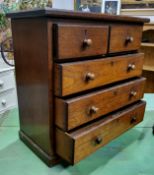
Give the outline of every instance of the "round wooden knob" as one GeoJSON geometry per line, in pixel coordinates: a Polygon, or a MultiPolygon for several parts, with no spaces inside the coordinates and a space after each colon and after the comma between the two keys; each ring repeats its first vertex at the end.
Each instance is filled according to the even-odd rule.
{"type": "Polygon", "coordinates": [[[101,138],[103,137],[97,137],[95,140],[96,145],[97,144],[101,144],[103,139],[101,138]]]}
{"type": "Polygon", "coordinates": [[[135,91],[131,91],[130,93],[130,97],[131,96],[135,97],[137,94],[137,92],[135,91]]]}
{"type": "Polygon", "coordinates": [[[132,124],[136,122],[137,122],[137,117],[135,116],[134,115],[131,119],[130,123],[132,124]]]}
{"type": "Polygon", "coordinates": [[[134,39],[132,36],[128,36],[126,39],[127,44],[128,43],[132,43],[134,40],[134,39]]]}
{"type": "Polygon", "coordinates": [[[1,88],[4,84],[4,83],[1,79],[0,81],[0,86],[1,88]]]}
{"type": "Polygon", "coordinates": [[[92,40],[90,39],[84,39],[83,43],[85,47],[86,46],[88,47],[92,45],[92,40]]]}
{"type": "Polygon", "coordinates": [[[6,100],[3,99],[1,102],[2,105],[5,106],[6,106],[6,100]]]}
{"type": "Polygon", "coordinates": [[[90,72],[86,74],[85,77],[85,81],[94,80],[95,78],[95,74],[94,73],[90,73],[90,72]]]}
{"type": "Polygon", "coordinates": [[[136,67],[135,64],[129,64],[128,66],[128,70],[135,70],[136,67]]]}
{"type": "Polygon", "coordinates": [[[100,109],[94,106],[91,106],[88,110],[88,115],[94,114],[97,113],[97,111],[100,109]]]}

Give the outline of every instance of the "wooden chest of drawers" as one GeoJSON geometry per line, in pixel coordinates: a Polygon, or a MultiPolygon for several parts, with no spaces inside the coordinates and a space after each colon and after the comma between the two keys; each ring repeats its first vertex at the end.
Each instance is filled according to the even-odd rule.
{"type": "Polygon", "coordinates": [[[43,160],[49,165],[55,165],[61,158],[72,164],[76,163],[134,126],[143,120],[145,106],[145,102],[140,100],[143,96],[143,91],[145,82],[145,78],[141,78],[144,54],[137,51],[140,47],[142,33],[142,29],[144,22],[148,22],[148,19],[144,19],[128,17],[76,12],[63,11],[59,11],[48,9],[35,10],[8,14],[12,19],[12,28],[15,54],[17,86],[20,120],[20,138],[43,160]]]}

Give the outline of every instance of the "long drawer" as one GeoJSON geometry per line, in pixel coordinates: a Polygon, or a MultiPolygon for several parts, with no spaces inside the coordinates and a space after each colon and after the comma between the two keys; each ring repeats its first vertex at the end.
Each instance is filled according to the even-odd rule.
{"type": "Polygon", "coordinates": [[[93,120],[101,116],[118,109],[122,107],[132,103],[142,98],[143,96],[144,86],[145,82],[145,78],[141,78],[139,79],[135,79],[135,80],[120,84],[107,88],[84,95],[74,98],[68,99],[64,99],[56,98],[55,104],[56,104],[55,112],[56,116],[56,125],[65,131],[70,130],[83,124],[93,120]]]}
{"type": "Polygon", "coordinates": [[[144,54],[140,53],[136,54],[131,54],[122,56],[118,56],[100,59],[94,60],[71,63],[55,64],[55,95],[60,96],[65,96],[79,92],[97,87],[115,82],[133,77],[139,76],[142,74],[143,60],[144,54]]]}
{"type": "Polygon", "coordinates": [[[56,131],[56,150],[57,154],[67,161],[72,164],[74,164],[81,160],[112,140],[120,135],[137,124],[143,120],[143,117],[145,109],[145,102],[140,102],[128,108],[127,108],[120,111],[107,116],[105,117],[107,118],[98,121],[92,124],[82,128],[70,133],[64,132],[57,128],[56,131]]]}

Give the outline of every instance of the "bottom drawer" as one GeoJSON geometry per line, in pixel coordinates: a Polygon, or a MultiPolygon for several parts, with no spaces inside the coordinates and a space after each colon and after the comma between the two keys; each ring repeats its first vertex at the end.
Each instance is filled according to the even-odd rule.
{"type": "Polygon", "coordinates": [[[145,102],[141,101],[133,105],[123,109],[122,110],[109,115],[102,119],[92,124],[72,132],[66,133],[68,132],[64,132],[57,128],[56,131],[56,151],[58,155],[67,161],[72,164],[74,164],[81,160],[112,140],[143,120],[144,113],[145,109],[145,102]]]}

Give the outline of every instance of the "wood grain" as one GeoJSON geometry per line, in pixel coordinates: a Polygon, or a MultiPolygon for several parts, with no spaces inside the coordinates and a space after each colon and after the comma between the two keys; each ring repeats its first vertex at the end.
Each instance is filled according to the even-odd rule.
{"type": "MultiPolygon", "coordinates": [[[[18,20],[12,20],[12,26],[14,49],[15,59],[17,88],[19,109],[20,123],[20,129],[26,136],[28,138],[34,142],[40,149],[48,155],[52,159],[55,154],[53,150],[53,133],[53,108],[50,107],[53,105],[52,98],[52,93],[53,91],[51,82],[53,77],[52,72],[52,62],[51,39],[52,35],[51,31],[52,25],[47,23],[47,20],[42,19],[20,19],[18,20]],[[48,36],[50,36],[50,40],[48,40],[48,36]],[[35,40],[38,43],[34,43],[35,40]]],[[[43,155],[39,157],[43,157],[43,155]]]]}
{"type": "Polygon", "coordinates": [[[64,96],[90,89],[115,82],[133,77],[139,76],[142,74],[143,60],[144,54],[140,53],[138,54],[133,54],[121,56],[111,57],[101,59],[71,63],[55,64],[55,74],[56,78],[55,83],[55,95],[60,96],[64,96]],[[85,75],[90,72],[94,74],[95,75],[95,79],[90,81],[85,81],[85,75]],[[128,70],[128,66],[133,63],[136,67],[134,70],[128,70]]]}
{"type": "Polygon", "coordinates": [[[154,59],[153,58],[154,54],[153,53],[154,47],[141,47],[141,51],[145,53],[144,61],[144,65],[147,66],[153,67],[154,69],[154,59]]]}
{"type": "Polygon", "coordinates": [[[98,149],[117,137],[143,120],[143,117],[145,109],[145,102],[139,102],[139,103],[120,111],[107,116],[105,119],[102,119],[92,124],[77,130],[77,131],[72,132],[68,133],[62,131],[57,128],[56,131],[56,143],[57,145],[56,150],[57,154],[67,161],[72,164],[74,164],[78,162],[98,149]],[[102,140],[99,144],[96,139],[97,139],[99,138],[103,139],[102,140]],[[68,145],[65,148],[61,145],[68,145]],[[73,156],[72,154],[73,151],[73,156]]]}
{"type": "Polygon", "coordinates": [[[138,50],[140,47],[142,35],[143,26],[138,25],[134,26],[126,25],[113,25],[111,26],[110,39],[109,53],[120,52],[132,50],[138,50]],[[132,42],[126,40],[130,37],[134,39],[133,40],[132,42]]]}
{"type": "Polygon", "coordinates": [[[143,71],[143,76],[146,77],[147,80],[145,86],[144,92],[147,93],[154,93],[154,71],[148,71],[150,70],[146,71],[143,71]]]}
{"type": "Polygon", "coordinates": [[[65,100],[58,98],[56,98],[56,125],[65,131],[70,130],[83,124],[93,120],[104,115],[108,113],[116,110],[122,107],[132,103],[142,98],[144,90],[145,78],[142,78],[113,86],[94,92],[88,94],[65,100]],[[98,112],[97,110],[96,113],[92,111],[90,113],[90,111],[92,107],[98,108],[98,112]],[[136,93],[134,97],[132,93],[136,93]]]}
{"type": "Polygon", "coordinates": [[[147,22],[147,24],[150,20],[147,18],[140,18],[127,16],[117,15],[112,15],[97,13],[81,12],[66,10],[62,10],[54,9],[46,7],[47,8],[43,8],[30,10],[16,12],[12,12],[7,14],[7,17],[16,18],[26,18],[43,17],[55,18],[70,19],[75,19],[84,20],[105,21],[110,21],[128,23],[142,23],[147,22]]]}
{"type": "Polygon", "coordinates": [[[56,51],[57,49],[56,58],[59,59],[66,59],[79,57],[90,56],[106,54],[107,53],[108,39],[108,28],[110,28],[106,25],[101,26],[91,25],[90,26],[81,24],[82,25],[75,25],[69,24],[65,23],[67,24],[61,24],[55,25],[55,31],[57,35],[56,37],[56,41],[57,45],[55,47],[56,51]],[[84,40],[89,39],[90,39],[91,41],[91,45],[89,46],[84,44],[84,40]]]}

